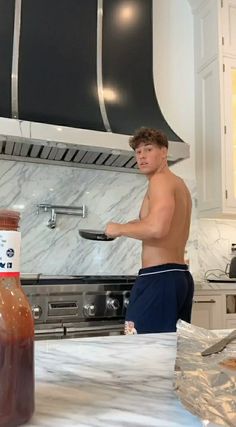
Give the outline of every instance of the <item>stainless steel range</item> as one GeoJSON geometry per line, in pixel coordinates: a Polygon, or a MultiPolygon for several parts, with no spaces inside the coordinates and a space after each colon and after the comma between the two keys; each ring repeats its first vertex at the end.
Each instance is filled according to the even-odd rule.
{"type": "Polygon", "coordinates": [[[136,278],[136,276],[46,276],[40,275],[21,275],[21,283],[25,292],[28,297],[31,304],[35,322],[35,335],[36,339],[61,338],[118,334],[122,334],[125,314],[129,301],[130,292],[136,278]]]}

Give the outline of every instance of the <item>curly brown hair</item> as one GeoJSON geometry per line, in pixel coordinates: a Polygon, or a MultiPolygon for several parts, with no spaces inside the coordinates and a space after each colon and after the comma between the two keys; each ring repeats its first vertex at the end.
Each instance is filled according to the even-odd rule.
{"type": "Polygon", "coordinates": [[[168,150],[168,140],[166,136],[162,131],[152,128],[144,127],[139,128],[141,129],[136,130],[134,134],[129,140],[129,144],[134,151],[141,143],[150,144],[155,144],[159,147],[166,147],[168,150]]]}

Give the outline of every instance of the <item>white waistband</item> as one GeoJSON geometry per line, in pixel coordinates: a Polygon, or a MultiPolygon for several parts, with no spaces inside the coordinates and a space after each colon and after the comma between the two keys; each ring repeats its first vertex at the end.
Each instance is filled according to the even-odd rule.
{"type": "Polygon", "coordinates": [[[187,269],[170,269],[168,270],[159,271],[155,272],[143,273],[138,276],[138,277],[143,276],[149,275],[160,274],[170,272],[176,271],[180,271],[189,272],[189,270],[187,269]]]}

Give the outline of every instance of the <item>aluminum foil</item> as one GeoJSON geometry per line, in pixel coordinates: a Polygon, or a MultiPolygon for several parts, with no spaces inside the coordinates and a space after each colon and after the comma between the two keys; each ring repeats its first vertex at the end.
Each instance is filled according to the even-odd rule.
{"type": "Polygon", "coordinates": [[[231,330],[211,331],[191,325],[183,321],[179,320],[177,324],[177,354],[175,367],[174,388],[183,405],[191,412],[195,415],[199,416],[203,420],[203,425],[209,426],[213,423],[225,426],[236,427],[236,370],[232,370],[222,366],[220,362],[228,358],[236,358],[236,340],[228,344],[222,352],[208,356],[201,356],[202,351],[222,338],[230,333],[231,330]]]}

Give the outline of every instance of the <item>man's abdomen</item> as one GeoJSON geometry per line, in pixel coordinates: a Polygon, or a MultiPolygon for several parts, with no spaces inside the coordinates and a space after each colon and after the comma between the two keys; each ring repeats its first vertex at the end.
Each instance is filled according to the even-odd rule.
{"type": "Polygon", "coordinates": [[[142,256],[142,268],[150,267],[153,266],[158,265],[162,265],[168,263],[176,263],[183,264],[184,262],[184,248],[181,244],[181,247],[176,248],[164,247],[160,247],[153,244],[147,245],[149,244],[143,243],[142,256]]]}

